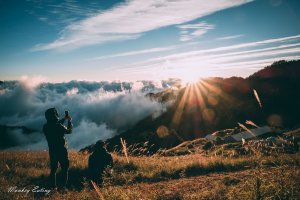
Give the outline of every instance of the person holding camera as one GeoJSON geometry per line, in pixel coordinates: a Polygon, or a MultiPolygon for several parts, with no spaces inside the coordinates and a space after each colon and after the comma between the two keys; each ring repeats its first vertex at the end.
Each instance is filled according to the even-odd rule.
{"type": "Polygon", "coordinates": [[[43,131],[46,137],[49,149],[50,165],[51,172],[50,173],[50,183],[53,188],[57,187],[56,178],[56,172],[58,167],[58,163],[60,163],[62,174],[62,187],[66,186],[68,179],[68,175],[69,163],[67,147],[66,142],[64,135],[67,134],[71,134],[73,126],[72,123],[72,119],[68,112],[69,111],[65,111],[65,116],[59,121],[59,114],[55,108],[50,108],[45,112],[45,116],[47,123],[43,127],[43,131]],[[68,122],[67,127],[63,125],[66,119],[68,122]]]}

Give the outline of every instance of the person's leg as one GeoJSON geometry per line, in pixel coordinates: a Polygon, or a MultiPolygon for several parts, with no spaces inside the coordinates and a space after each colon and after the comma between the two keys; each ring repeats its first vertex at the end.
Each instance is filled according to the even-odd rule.
{"type": "Polygon", "coordinates": [[[62,185],[64,188],[67,184],[68,180],[68,174],[69,164],[68,153],[66,149],[61,152],[61,157],[59,161],[61,166],[62,174],[62,185]]]}
{"type": "Polygon", "coordinates": [[[56,173],[58,166],[58,161],[56,156],[55,153],[49,153],[50,159],[50,168],[51,172],[50,173],[50,183],[51,187],[54,187],[52,188],[56,187],[56,173]]]}

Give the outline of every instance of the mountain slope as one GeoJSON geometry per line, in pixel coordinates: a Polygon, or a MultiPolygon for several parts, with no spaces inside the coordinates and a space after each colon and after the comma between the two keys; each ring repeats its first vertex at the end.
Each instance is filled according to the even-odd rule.
{"type": "Polygon", "coordinates": [[[300,123],[299,117],[300,109],[299,101],[300,95],[300,60],[296,61],[279,61],[257,72],[245,79],[238,77],[224,78],[212,78],[203,80],[196,85],[191,85],[179,90],[175,103],[167,109],[165,113],[156,118],[149,116],[142,120],[129,130],[109,140],[109,144],[108,148],[112,148],[120,144],[120,137],[124,138],[128,144],[140,143],[149,141],[150,145],[154,144],[153,150],[175,146],[184,140],[191,140],[197,138],[203,137],[211,132],[236,126],[238,122],[242,123],[246,120],[251,120],[258,124],[269,124],[275,126],[282,126],[289,127],[300,123]],[[262,103],[261,109],[253,93],[253,89],[256,90],[262,103]]]}

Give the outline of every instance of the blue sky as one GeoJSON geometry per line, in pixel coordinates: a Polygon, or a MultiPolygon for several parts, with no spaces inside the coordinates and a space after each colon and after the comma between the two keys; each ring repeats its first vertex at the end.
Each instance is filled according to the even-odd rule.
{"type": "Polygon", "coordinates": [[[236,76],[245,77],[277,60],[284,59],[300,59],[300,2],[296,0],[212,0],[208,1],[196,0],[148,0],[114,1],[97,0],[83,1],[72,0],[64,1],[51,0],[46,1],[36,0],[19,1],[15,0],[1,0],[0,5],[0,70],[0,80],[15,80],[25,76],[32,77],[41,77],[50,82],[60,82],[72,80],[156,80],[177,77],[188,81],[200,77],[219,76],[223,77],[236,76]]]}

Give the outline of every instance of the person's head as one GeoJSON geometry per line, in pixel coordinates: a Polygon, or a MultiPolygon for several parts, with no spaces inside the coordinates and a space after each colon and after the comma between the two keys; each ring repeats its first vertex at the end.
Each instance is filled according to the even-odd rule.
{"type": "Polygon", "coordinates": [[[99,147],[104,147],[104,144],[106,144],[102,141],[100,140],[96,142],[95,146],[96,148],[99,147]]]}
{"type": "Polygon", "coordinates": [[[94,151],[101,151],[105,149],[104,147],[105,143],[103,141],[99,140],[99,142],[98,140],[94,146],[94,151]]]}
{"type": "Polygon", "coordinates": [[[49,122],[57,122],[59,119],[59,115],[56,109],[54,108],[50,108],[48,109],[47,109],[45,113],[45,117],[48,123],[49,122]]]}

